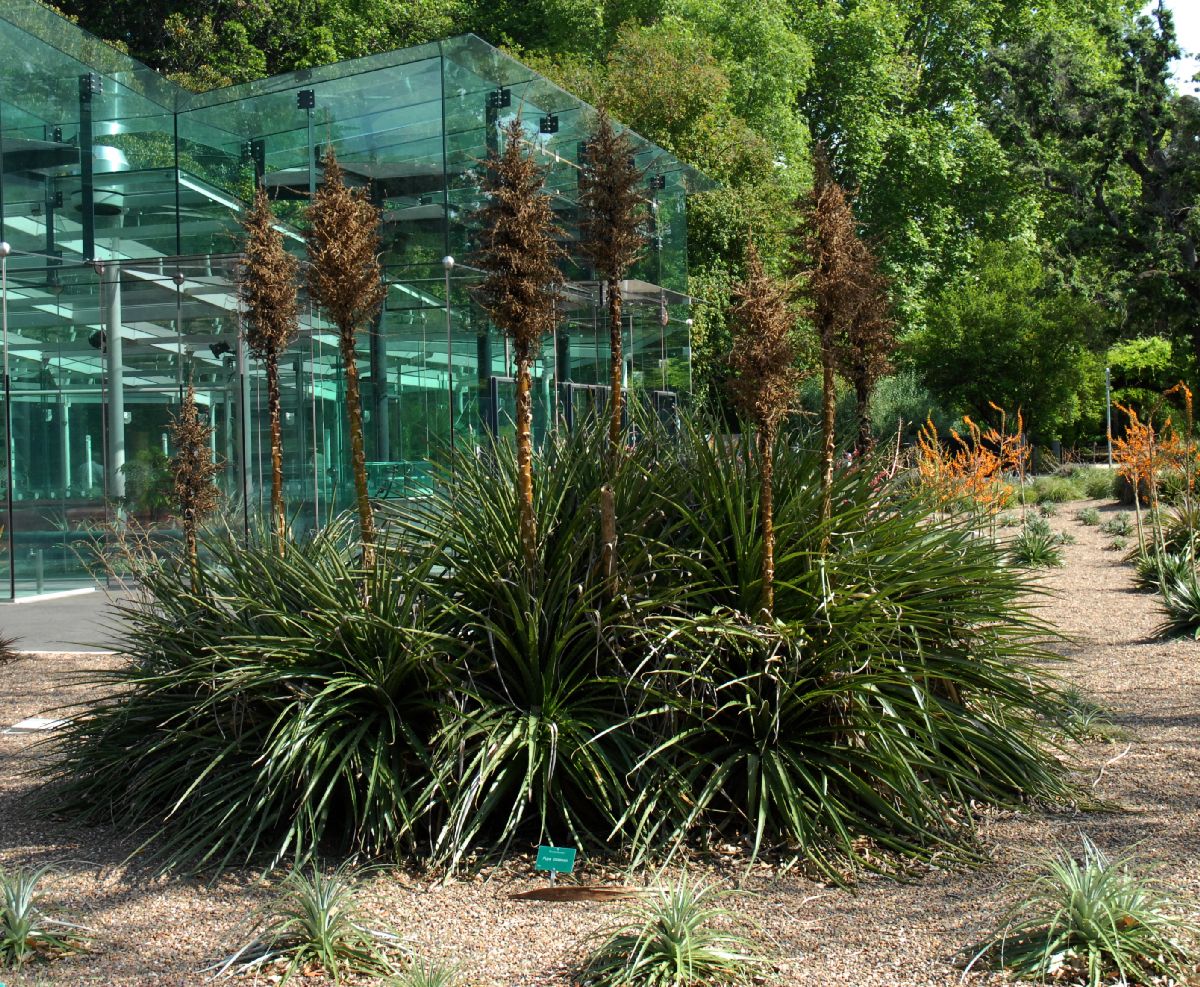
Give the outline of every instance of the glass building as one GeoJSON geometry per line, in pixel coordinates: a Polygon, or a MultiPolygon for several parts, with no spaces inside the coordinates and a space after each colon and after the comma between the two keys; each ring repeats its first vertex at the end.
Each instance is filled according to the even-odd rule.
{"type": "MultiPolygon", "coordinates": [[[[465,36],[200,94],[184,90],[30,0],[3,0],[0,11],[0,237],[13,248],[5,263],[4,491],[0,567],[0,599],[63,588],[87,578],[81,555],[132,519],[169,528],[168,428],[190,377],[213,426],[213,455],[226,465],[219,478],[232,524],[250,524],[269,492],[270,466],[263,380],[242,342],[237,287],[239,217],[257,182],[269,189],[288,240],[302,254],[301,215],[321,175],[321,149],[332,143],[349,181],[366,189],[382,213],[387,299],[376,327],[359,342],[371,486],[377,498],[419,495],[426,481],[425,458],[452,443],[478,445],[487,433],[511,428],[512,366],[504,339],[471,299],[473,228],[482,160],[518,114],[548,169],[558,220],[570,239],[577,224],[576,194],[583,141],[596,120],[592,108],[474,36],[465,36]]],[[[648,406],[669,417],[690,385],[685,199],[705,181],[654,144],[634,136],[649,205],[649,246],[627,283],[626,386],[648,406]]],[[[304,302],[301,334],[282,362],[286,498],[298,530],[310,529],[352,500],[342,376],[335,336],[317,308],[304,302]]],[[[608,350],[602,297],[591,271],[571,261],[559,329],[535,366],[535,436],[572,424],[607,400],[608,350]]]]}

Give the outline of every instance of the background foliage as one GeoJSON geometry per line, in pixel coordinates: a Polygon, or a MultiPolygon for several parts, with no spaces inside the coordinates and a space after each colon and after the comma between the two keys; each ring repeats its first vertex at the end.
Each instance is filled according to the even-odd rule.
{"type": "MultiPolygon", "coordinates": [[[[302,0],[169,0],[153,5],[127,0],[63,0],[58,6],[88,29],[189,86],[206,88],[469,31],[499,44],[724,184],[719,190],[695,196],[688,209],[692,292],[708,302],[695,312],[695,362],[702,395],[715,396],[729,339],[724,314],[732,281],[741,275],[741,246],[753,231],[769,271],[779,270],[792,200],[811,182],[810,144],[824,141],[838,182],[856,192],[856,213],[892,280],[899,334],[913,339],[911,368],[930,391],[930,410],[955,416],[974,408],[1000,359],[982,365],[960,358],[953,388],[928,347],[938,339],[978,342],[994,333],[1024,369],[1052,367],[1065,350],[1068,364],[1032,416],[1040,438],[1089,439],[1103,434],[1102,357],[1110,343],[1158,336],[1175,343],[1174,366],[1191,376],[1200,346],[1200,210],[1200,100],[1175,93],[1167,80],[1177,47],[1169,11],[1144,13],[1134,0],[760,0],[302,0]],[[984,320],[987,299],[1031,281],[1038,266],[1037,305],[1007,304],[984,320]],[[1030,333],[1029,317],[1053,311],[1057,329],[1030,333]]],[[[984,395],[1009,406],[1019,387],[984,395]]]]}

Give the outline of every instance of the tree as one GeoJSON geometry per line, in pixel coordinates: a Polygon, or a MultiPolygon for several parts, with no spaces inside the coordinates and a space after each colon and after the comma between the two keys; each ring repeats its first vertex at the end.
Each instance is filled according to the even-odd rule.
{"type": "Polygon", "coordinates": [[[905,343],[905,354],[935,393],[941,395],[958,410],[986,421],[992,404],[1021,410],[1031,432],[1043,439],[1059,438],[1081,416],[1093,342],[1103,331],[1107,314],[1082,294],[1056,281],[1055,275],[1047,272],[1036,252],[1023,244],[984,244],[976,272],[941,291],[931,308],[929,325],[905,343]]]}
{"type": "Polygon", "coordinates": [[[253,205],[244,218],[243,262],[239,274],[239,290],[245,313],[245,339],[251,354],[264,363],[266,377],[272,465],[271,508],[272,524],[282,547],[282,540],[286,532],[286,520],[282,493],[283,475],[283,451],[279,370],[279,356],[293,341],[298,331],[297,300],[298,260],[286,251],[282,233],[276,228],[275,219],[265,190],[259,187],[256,191],[253,205]]]}
{"type": "Polygon", "coordinates": [[[798,296],[810,306],[822,370],[822,519],[827,522],[831,515],[831,495],[835,452],[836,396],[836,372],[849,330],[862,308],[864,293],[858,279],[862,247],[849,201],[843,189],[832,178],[826,157],[819,147],[815,160],[815,179],[812,189],[795,204],[801,221],[793,231],[790,270],[796,280],[798,296]]]}
{"type": "Polygon", "coordinates": [[[215,510],[218,500],[218,491],[213,480],[222,467],[213,461],[210,444],[213,428],[201,419],[197,403],[193,381],[189,378],[188,388],[180,412],[169,427],[176,451],[169,464],[174,481],[175,499],[185,537],[186,552],[194,583],[199,573],[197,532],[200,522],[215,510]]]}
{"type": "Polygon", "coordinates": [[[479,212],[480,244],[475,261],[486,273],[475,294],[496,325],[512,340],[516,365],[516,401],[515,416],[518,476],[519,535],[527,568],[532,572],[537,562],[537,534],[533,500],[531,365],[545,337],[553,332],[556,321],[556,296],[563,279],[557,263],[564,255],[555,238],[563,234],[556,226],[550,197],[545,190],[546,169],[535,163],[519,116],[503,128],[503,149],[490,151],[481,188],[487,198],[479,212]]]}
{"type": "Polygon", "coordinates": [[[365,567],[373,562],[375,533],[372,507],[369,499],[363,433],[361,395],[356,353],[356,336],[371,325],[387,294],[380,264],[379,210],[368,201],[364,190],[351,190],[346,186],[332,146],[327,147],[323,160],[323,180],[306,213],[308,225],[306,240],[308,254],[307,283],[310,296],[337,328],[341,360],[346,383],[346,406],[351,442],[352,465],[365,567]]]}
{"type": "Polygon", "coordinates": [[[801,375],[794,365],[797,353],[793,337],[795,323],[786,288],[766,274],[754,243],[749,242],[746,251],[746,277],[734,289],[736,303],[730,315],[734,330],[734,344],[728,360],[731,375],[728,384],[732,399],[744,418],[753,423],[756,429],[756,447],[760,478],[760,511],[763,546],[762,571],[762,611],[769,620],[774,610],[774,551],[773,490],[774,450],[781,420],[792,409],[801,375]]]}

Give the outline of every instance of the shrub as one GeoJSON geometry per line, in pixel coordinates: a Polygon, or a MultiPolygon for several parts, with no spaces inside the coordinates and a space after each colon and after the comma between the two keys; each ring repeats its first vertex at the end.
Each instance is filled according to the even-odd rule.
{"type": "Polygon", "coordinates": [[[1060,700],[1045,671],[1047,627],[1030,610],[1028,577],[1005,564],[1003,550],[961,521],[938,520],[924,501],[876,480],[872,468],[838,471],[828,525],[821,520],[820,458],[801,440],[779,444],[775,622],[760,624],[762,549],[749,441],[716,442],[687,425],[674,438],[648,425],[612,480],[618,525],[617,593],[602,576],[599,506],[606,436],[599,425],[549,437],[538,455],[535,498],[537,565],[528,567],[518,534],[512,446],[458,456],[453,492],[443,474],[427,497],[394,503],[381,522],[375,564],[361,569],[352,522],[344,519],[302,546],[213,536],[204,548],[211,561],[193,590],[178,567],[146,564],[147,599],[128,608],[130,664],[100,677],[110,691],[90,700],[50,742],[58,756],[47,770],[62,783],[48,791],[82,818],[144,828],[164,866],[185,869],[313,856],[319,850],[408,855],[450,868],[472,849],[504,847],[516,839],[628,852],[635,861],[714,836],[797,854],[839,877],[847,858],[872,866],[880,849],[917,855],[971,850],[972,807],[1062,797],[1068,785],[1045,737],[1060,700]]]}
{"type": "Polygon", "coordinates": [[[1024,529],[1035,534],[1049,538],[1053,535],[1053,531],[1049,523],[1048,519],[1039,515],[1035,515],[1026,517],[1024,524],[1024,529]]]}
{"type": "Polygon", "coordinates": [[[1093,508],[1086,508],[1076,513],[1076,518],[1081,525],[1088,526],[1098,526],[1100,523],[1100,515],[1097,509],[1093,508]]]}
{"type": "Polygon", "coordinates": [[[402,973],[387,981],[390,987],[460,987],[464,982],[457,966],[436,960],[416,958],[402,973]]]}
{"type": "Polygon", "coordinates": [[[1049,503],[1063,503],[1075,500],[1084,499],[1085,493],[1079,484],[1072,478],[1056,476],[1041,476],[1032,481],[1028,486],[1026,493],[1026,498],[1038,504],[1049,503]]]}
{"type": "Polygon", "coordinates": [[[1063,565],[1063,555],[1057,537],[1053,534],[1045,534],[1027,527],[1010,542],[1009,551],[1010,558],[1016,565],[1032,568],[1058,567],[1063,565]]]}
{"type": "Polygon", "coordinates": [[[747,939],[720,927],[734,916],[716,904],[722,896],[711,887],[693,885],[684,877],[675,885],[654,890],[646,899],[630,906],[615,926],[600,933],[599,942],[583,961],[580,981],[589,987],[698,987],[703,984],[729,986],[747,983],[761,965],[747,939]]]}
{"type": "Polygon", "coordinates": [[[1166,612],[1166,620],[1157,628],[1160,636],[1189,636],[1200,639],[1200,581],[1195,570],[1188,563],[1187,570],[1176,578],[1167,578],[1160,587],[1161,602],[1166,612]]]}
{"type": "Polygon", "coordinates": [[[1085,496],[1089,499],[1115,499],[1119,496],[1116,487],[1118,479],[1117,474],[1112,470],[1107,468],[1085,469],[1075,480],[1082,486],[1085,496]]]}
{"type": "Polygon", "coordinates": [[[1128,540],[1124,537],[1119,536],[1114,538],[1105,546],[1107,550],[1123,553],[1128,549],[1128,540]]]}
{"type": "Polygon", "coordinates": [[[43,867],[32,871],[10,871],[0,868],[0,967],[21,967],[33,957],[51,958],[85,948],[90,938],[87,931],[79,926],[48,918],[41,909],[38,886],[50,868],[43,867]]]}
{"type": "Polygon", "coordinates": [[[1081,859],[1065,852],[1045,861],[1025,886],[1023,898],[1006,917],[1003,927],[978,950],[970,965],[983,958],[997,966],[1009,968],[1019,977],[1043,980],[1067,976],[1095,987],[1115,977],[1122,983],[1149,983],[1163,976],[1182,982],[1188,978],[1191,953],[1182,940],[1200,932],[1196,925],[1179,914],[1177,904],[1144,874],[1134,869],[1130,857],[1111,860],[1085,836],[1081,859]]]}
{"type": "Polygon", "coordinates": [[[1193,552],[1200,546],[1196,544],[1200,530],[1200,504],[1194,505],[1190,508],[1186,505],[1181,504],[1161,512],[1160,525],[1162,544],[1167,551],[1178,554],[1193,552]]]}
{"type": "Polygon", "coordinates": [[[345,975],[381,977],[395,972],[399,940],[394,935],[367,928],[354,899],[354,873],[343,865],[326,876],[314,869],[310,872],[292,871],[283,879],[281,893],[260,919],[261,933],[217,968],[217,976],[230,972],[244,974],[268,971],[276,982],[285,982],[295,975],[322,972],[339,984],[345,975]]]}
{"type": "Polygon", "coordinates": [[[1055,532],[1053,536],[1057,544],[1063,546],[1076,544],[1077,540],[1073,534],[1065,530],[1063,531],[1055,532]]]}
{"type": "Polygon", "coordinates": [[[1088,697],[1075,687],[1068,687],[1063,692],[1062,718],[1058,722],[1066,735],[1077,740],[1098,740],[1108,742],[1124,737],[1126,732],[1113,723],[1110,712],[1104,707],[1088,697]]]}
{"type": "Polygon", "coordinates": [[[997,522],[999,527],[1004,528],[1019,527],[1023,522],[1020,514],[1012,511],[1006,511],[1000,515],[997,522]]]}
{"type": "Polygon", "coordinates": [[[1038,504],[1038,515],[1044,518],[1050,518],[1057,515],[1057,507],[1055,503],[1050,501],[1045,501],[1038,504]]]}
{"type": "Polygon", "coordinates": [[[209,562],[194,588],[187,572],[166,562],[148,561],[138,574],[146,597],[121,604],[130,662],[96,674],[97,698],[90,699],[51,740],[60,755],[46,770],[62,783],[47,790],[47,797],[85,821],[113,822],[130,830],[151,827],[153,855],[164,867],[189,870],[248,862],[264,852],[270,866],[287,855],[303,861],[323,845],[339,851],[374,854],[411,848],[435,778],[428,747],[437,727],[450,672],[438,637],[426,627],[424,606],[413,590],[426,560],[381,556],[368,572],[358,570],[360,556],[353,520],[345,516],[306,544],[284,543],[282,553],[268,533],[245,546],[228,532],[205,540],[209,562]]]}
{"type": "Polygon", "coordinates": [[[1100,525],[1100,530],[1104,534],[1126,538],[1134,534],[1134,526],[1129,513],[1119,513],[1111,516],[1100,525]]]}

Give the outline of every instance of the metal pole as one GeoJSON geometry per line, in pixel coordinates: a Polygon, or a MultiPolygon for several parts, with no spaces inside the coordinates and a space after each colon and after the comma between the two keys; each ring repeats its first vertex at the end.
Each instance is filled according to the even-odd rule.
{"type": "Polygon", "coordinates": [[[451,474],[451,480],[454,481],[455,459],[455,432],[453,357],[452,324],[451,298],[450,291],[450,275],[456,261],[451,255],[446,255],[442,260],[444,270],[446,295],[445,300],[446,329],[447,337],[448,405],[449,439],[451,474]]]}
{"type": "Polygon", "coordinates": [[[1106,397],[1106,411],[1107,427],[1106,431],[1107,445],[1107,456],[1108,468],[1111,469],[1113,465],[1112,444],[1112,418],[1111,411],[1112,407],[1111,394],[1111,375],[1110,368],[1106,366],[1105,371],[1106,397]]]}
{"type": "Polygon", "coordinates": [[[7,242],[0,242],[0,307],[2,311],[3,373],[5,413],[5,466],[7,485],[7,536],[9,559],[9,600],[15,602],[15,546],[13,501],[14,495],[14,470],[11,431],[11,385],[9,371],[9,352],[7,306],[7,260],[12,248],[7,242]]]}

